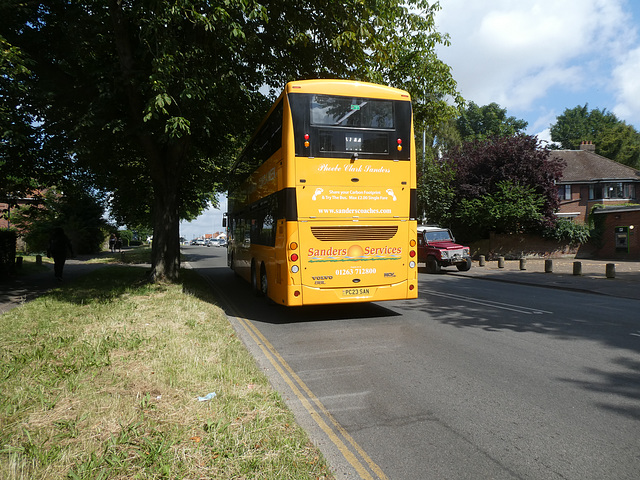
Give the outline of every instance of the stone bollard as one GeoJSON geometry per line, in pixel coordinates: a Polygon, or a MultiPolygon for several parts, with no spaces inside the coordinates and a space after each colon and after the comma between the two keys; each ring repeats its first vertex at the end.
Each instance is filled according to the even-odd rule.
{"type": "Polygon", "coordinates": [[[607,263],[609,264],[606,264],[606,278],[615,278],[615,264],[611,263],[607,263]]]}
{"type": "Polygon", "coordinates": [[[549,259],[545,260],[545,273],[553,273],[553,261],[552,259],[549,259]]]}
{"type": "Polygon", "coordinates": [[[505,268],[505,258],[501,256],[499,257],[498,258],[498,268],[505,268]]]}
{"type": "Polygon", "coordinates": [[[479,257],[478,266],[483,267],[485,266],[485,257],[484,255],[480,255],[479,257]]]}
{"type": "Polygon", "coordinates": [[[574,261],[573,264],[573,275],[577,276],[581,276],[582,274],[582,263],[578,261],[574,261]]]}
{"type": "Polygon", "coordinates": [[[520,261],[520,270],[526,270],[526,260],[525,258],[521,258],[520,261]]]}
{"type": "Polygon", "coordinates": [[[36,255],[35,259],[36,261],[36,265],[41,266],[42,264],[42,255],[36,255]]]}
{"type": "Polygon", "coordinates": [[[22,256],[19,256],[15,257],[15,267],[19,269],[22,268],[23,262],[23,258],[22,256]]]}

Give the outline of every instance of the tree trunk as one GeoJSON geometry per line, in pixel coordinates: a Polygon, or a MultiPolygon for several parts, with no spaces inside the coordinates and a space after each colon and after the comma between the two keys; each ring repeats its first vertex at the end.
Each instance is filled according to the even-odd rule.
{"type": "Polygon", "coordinates": [[[163,147],[153,143],[148,136],[141,142],[146,148],[154,192],[153,213],[154,233],[152,247],[152,268],[151,277],[152,281],[177,281],[179,277],[180,261],[179,226],[180,219],[179,210],[180,203],[179,188],[181,173],[180,165],[185,161],[188,139],[177,140],[170,146],[163,147]]]}
{"type": "Polygon", "coordinates": [[[134,54],[130,39],[131,31],[122,10],[122,6],[120,0],[110,0],[110,10],[114,28],[114,39],[120,62],[133,130],[137,132],[138,142],[145,157],[154,192],[153,211],[153,220],[154,228],[152,248],[152,264],[151,281],[177,281],[179,276],[180,262],[179,233],[179,209],[180,205],[179,184],[181,173],[181,166],[186,159],[189,140],[188,135],[160,143],[161,135],[153,135],[150,125],[146,125],[142,118],[145,102],[136,83],[134,54]]]}
{"type": "Polygon", "coordinates": [[[152,264],[151,281],[177,281],[179,277],[180,261],[179,230],[179,216],[177,188],[170,192],[156,186],[154,181],[154,229],[152,247],[152,264]]]}

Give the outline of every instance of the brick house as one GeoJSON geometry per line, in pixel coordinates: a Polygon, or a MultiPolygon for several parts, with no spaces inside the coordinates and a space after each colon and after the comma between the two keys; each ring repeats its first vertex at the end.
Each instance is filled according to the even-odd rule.
{"type": "MultiPolygon", "coordinates": [[[[0,228],[7,228],[12,226],[11,219],[11,213],[16,207],[16,205],[19,206],[31,204],[38,204],[40,201],[33,196],[32,197],[12,199],[12,203],[8,203],[8,199],[0,199],[0,228]]],[[[37,192],[38,194],[41,192],[37,192]]]]}
{"type": "Polygon", "coordinates": [[[561,181],[558,182],[560,202],[558,217],[572,219],[579,223],[585,223],[588,215],[593,205],[600,204],[608,206],[632,203],[638,203],[640,195],[640,171],[630,167],[626,166],[595,153],[595,144],[588,142],[582,142],[579,150],[565,150],[553,151],[552,155],[560,158],[567,163],[561,181]]]}
{"type": "Polygon", "coordinates": [[[632,260],[640,260],[640,212],[640,205],[635,206],[625,206],[594,209],[593,216],[603,216],[602,247],[595,252],[595,256],[602,258],[627,259],[632,260]]]}

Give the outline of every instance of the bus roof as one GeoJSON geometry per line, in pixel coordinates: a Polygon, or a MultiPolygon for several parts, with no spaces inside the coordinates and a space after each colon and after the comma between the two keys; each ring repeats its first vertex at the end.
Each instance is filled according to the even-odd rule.
{"type": "Polygon", "coordinates": [[[388,86],[365,82],[348,80],[330,79],[317,79],[313,80],[302,80],[290,82],[285,86],[284,93],[311,93],[335,95],[383,98],[385,99],[411,101],[409,93],[403,90],[388,86]]]}

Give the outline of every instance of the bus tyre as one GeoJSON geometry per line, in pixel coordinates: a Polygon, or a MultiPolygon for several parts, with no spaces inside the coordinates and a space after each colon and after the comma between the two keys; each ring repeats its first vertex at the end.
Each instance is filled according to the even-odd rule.
{"type": "Polygon", "coordinates": [[[436,258],[432,256],[428,256],[426,262],[427,272],[431,274],[439,273],[441,269],[441,267],[439,263],[436,259],[436,258]]]}
{"type": "Polygon", "coordinates": [[[260,270],[260,294],[266,297],[268,296],[268,282],[265,265],[263,263],[260,270]]]}
{"type": "Polygon", "coordinates": [[[468,258],[464,263],[460,263],[456,265],[458,271],[469,271],[472,265],[472,262],[470,258],[468,258]]]}
{"type": "Polygon", "coordinates": [[[259,296],[261,295],[261,291],[259,287],[258,280],[258,273],[256,270],[255,262],[252,262],[251,267],[251,287],[253,292],[255,296],[259,296]]]}

